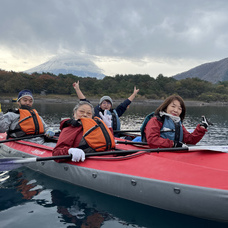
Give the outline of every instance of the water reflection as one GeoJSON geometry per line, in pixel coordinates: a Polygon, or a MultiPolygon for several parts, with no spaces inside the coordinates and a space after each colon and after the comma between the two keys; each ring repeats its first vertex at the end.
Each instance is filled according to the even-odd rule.
{"type": "Polygon", "coordinates": [[[42,227],[70,227],[93,228],[97,227],[108,228],[117,227],[121,228],[126,227],[175,227],[217,227],[219,228],[226,227],[225,224],[210,221],[196,218],[166,211],[139,204],[100,193],[91,190],[76,186],[53,179],[25,168],[21,168],[16,171],[11,171],[4,174],[9,176],[7,181],[1,183],[0,187],[0,213],[1,227],[31,227],[35,228],[42,227]],[[6,199],[4,200],[2,195],[6,195],[6,199]],[[5,204],[8,200],[11,204],[5,204]]]}

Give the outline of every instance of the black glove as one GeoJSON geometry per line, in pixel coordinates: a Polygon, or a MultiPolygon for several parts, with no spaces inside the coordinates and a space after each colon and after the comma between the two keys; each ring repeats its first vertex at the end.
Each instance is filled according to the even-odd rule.
{"type": "Polygon", "coordinates": [[[212,123],[208,121],[208,119],[204,116],[202,116],[202,120],[200,126],[206,127],[205,128],[206,130],[209,125],[214,125],[212,123]]]}
{"type": "Polygon", "coordinates": [[[185,143],[178,141],[174,141],[174,146],[172,147],[180,147],[187,148],[188,147],[185,143]]]}

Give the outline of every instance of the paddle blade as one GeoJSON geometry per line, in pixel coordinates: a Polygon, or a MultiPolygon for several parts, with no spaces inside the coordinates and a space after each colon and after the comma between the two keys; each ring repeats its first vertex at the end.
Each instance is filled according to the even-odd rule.
{"type": "Polygon", "coordinates": [[[211,145],[210,150],[219,151],[223,152],[228,153],[228,146],[212,146],[211,145]]]}
{"type": "Polygon", "coordinates": [[[19,168],[25,164],[25,163],[34,162],[36,161],[36,158],[29,158],[25,159],[19,158],[14,158],[10,157],[12,158],[0,158],[0,171],[8,171],[19,168]]]}
{"type": "Polygon", "coordinates": [[[220,152],[228,153],[228,146],[191,146],[190,148],[189,146],[189,151],[195,151],[206,150],[220,152]]]}
{"type": "Polygon", "coordinates": [[[1,158],[0,161],[0,171],[10,171],[10,170],[18,168],[22,166],[22,164],[17,163],[13,163],[13,161],[9,158],[1,158]]]}

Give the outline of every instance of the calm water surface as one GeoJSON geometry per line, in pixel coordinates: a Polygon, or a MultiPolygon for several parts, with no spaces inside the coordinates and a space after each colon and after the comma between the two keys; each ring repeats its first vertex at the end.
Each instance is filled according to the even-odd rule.
{"type": "MultiPolygon", "coordinates": [[[[107,228],[140,227],[178,227],[228,227],[226,224],[201,219],[162,210],[139,204],[103,194],[56,180],[30,170],[26,168],[22,168],[7,172],[0,172],[0,228],[11,227],[21,227],[25,228],[30,227],[36,228],[45,227],[72,227],[91,228],[100,227],[107,228]]],[[[198,145],[228,145],[228,107],[224,107],[220,106],[216,107],[203,106],[201,107],[187,107],[187,114],[184,124],[190,131],[201,121],[201,115],[207,116],[214,125],[210,127],[208,132],[198,145]]],[[[58,129],[59,123],[61,117],[71,117],[74,104],[36,104],[35,107],[44,118],[47,123],[58,129]]],[[[131,129],[138,130],[142,122],[144,117],[157,107],[147,106],[131,105],[127,112],[121,117],[122,129],[131,129]]],[[[11,104],[2,104],[3,110],[11,104]]]]}

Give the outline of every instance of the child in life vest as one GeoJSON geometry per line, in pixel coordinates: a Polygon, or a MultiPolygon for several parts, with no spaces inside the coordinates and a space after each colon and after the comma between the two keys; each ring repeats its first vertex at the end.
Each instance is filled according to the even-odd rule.
{"type": "Polygon", "coordinates": [[[180,96],[172,95],[165,100],[156,110],[153,117],[149,120],[145,127],[144,131],[146,140],[148,144],[151,148],[160,148],[183,147],[187,147],[186,143],[187,144],[195,144],[199,142],[207,131],[207,127],[211,124],[204,116],[201,124],[198,124],[195,130],[191,133],[188,132],[182,123],[185,117],[186,108],[183,100],[180,96]]]}
{"type": "MultiPolygon", "coordinates": [[[[111,126],[111,116],[105,112],[104,115],[101,113],[103,121],[102,119],[96,117],[93,119],[94,112],[92,104],[86,101],[80,101],[78,105],[76,105],[73,111],[73,119],[66,119],[60,122],[60,128],[61,132],[56,146],[53,150],[53,156],[56,156],[70,154],[72,155],[72,161],[76,162],[85,161],[85,153],[103,151],[112,149],[115,147],[115,143],[113,133],[111,126]]],[[[64,160],[56,160],[57,162],[61,162],[64,160]]]]}

